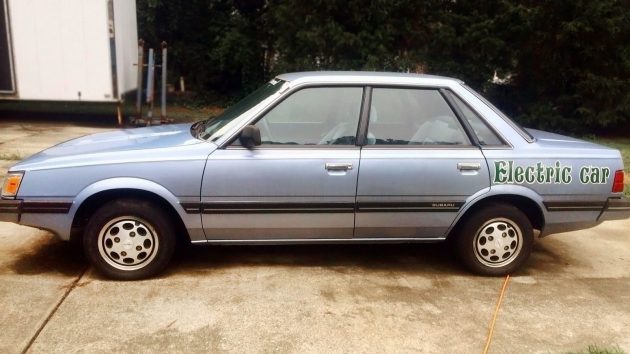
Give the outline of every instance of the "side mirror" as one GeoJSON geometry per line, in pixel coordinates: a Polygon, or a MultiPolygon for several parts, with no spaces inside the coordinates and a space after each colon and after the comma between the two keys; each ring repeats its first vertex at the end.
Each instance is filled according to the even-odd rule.
{"type": "Polygon", "coordinates": [[[248,125],[243,128],[240,134],[239,139],[241,145],[249,149],[250,149],[256,146],[261,145],[261,136],[259,128],[253,125],[248,125]]]}

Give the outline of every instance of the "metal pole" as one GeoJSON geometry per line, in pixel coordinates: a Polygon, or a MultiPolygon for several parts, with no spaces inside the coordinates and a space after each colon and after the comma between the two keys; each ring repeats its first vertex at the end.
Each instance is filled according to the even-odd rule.
{"type": "Polygon", "coordinates": [[[153,48],[149,48],[148,67],[148,72],[146,94],[146,101],[149,105],[147,116],[147,123],[150,125],[154,122],[152,121],[153,117],[153,112],[154,86],[154,77],[155,67],[154,52],[153,48]]]}
{"type": "Polygon", "coordinates": [[[136,120],[141,119],[142,117],[142,90],[143,82],[144,60],[144,42],[141,38],[139,41],[138,50],[137,75],[137,86],[136,109],[136,120]]]}
{"type": "Polygon", "coordinates": [[[161,91],[161,119],[164,123],[166,120],[166,114],[167,82],[167,44],[164,40],[161,44],[162,46],[162,59],[161,68],[162,74],[161,80],[162,78],[161,91]]]}
{"type": "Polygon", "coordinates": [[[119,100],[116,106],[117,110],[117,117],[118,125],[120,128],[123,124],[122,113],[121,108],[122,102],[120,101],[119,100]]]}

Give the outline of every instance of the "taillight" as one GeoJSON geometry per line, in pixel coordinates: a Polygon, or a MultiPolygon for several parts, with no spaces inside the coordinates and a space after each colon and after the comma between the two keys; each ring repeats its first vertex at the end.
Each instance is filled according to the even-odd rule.
{"type": "Polygon", "coordinates": [[[623,192],[624,186],[624,172],[623,170],[619,170],[615,172],[612,189],[613,194],[614,193],[618,193],[623,192]]]}

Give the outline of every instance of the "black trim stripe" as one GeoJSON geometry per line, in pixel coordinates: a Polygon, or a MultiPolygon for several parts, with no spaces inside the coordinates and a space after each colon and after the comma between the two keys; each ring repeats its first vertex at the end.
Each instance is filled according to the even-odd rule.
{"type": "Polygon", "coordinates": [[[605,201],[584,201],[580,202],[564,201],[559,201],[557,202],[544,202],[546,209],[551,212],[558,211],[602,211],[606,203],[605,201]]]}
{"type": "Polygon", "coordinates": [[[17,200],[0,200],[0,213],[15,214],[19,214],[20,211],[21,201],[17,200]]]}
{"type": "Polygon", "coordinates": [[[196,214],[200,213],[201,205],[201,203],[195,202],[190,202],[188,203],[180,203],[180,206],[184,209],[186,213],[191,214],[196,214]]]}
{"type": "Polygon", "coordinates": [[[606,211],[630,211],[630,201],[626,198],[609,198],[606,205],[606,211]]]}
{"type": "Polygon", "coordinates": [[[358,202],[357,212],[456,212],[463,206],[464,202],[450,202],[439,201],[435,202],[358,202]]]}
{"type": "Polygon", "coordinates": [[[42,214],[47,213],[58,213],[67,214],[72,206],[72,202],[35,202],[23,201],[22,206],[21,213],[40,213],[42,214]]]}
{"type": "Polygon", "coordinates": [[[246,214],[263,213],[349,213],[354,212],[354,203],[289,203],[267,202],[207,202],[205,203],[180,203],[187,213],[220,214],[233,214],[242,213],[246,214]]]}
{"type": "Polygon", "coordinates": [[[456,212],[463,206],[464,202],[361,202],[355,207],[354,203],[343,202],[333,203],[328,202],[324,203],[258,202],[210,202],[200,203],[196,202],[180,204],[188,214],[235,214],[240,213],[247,214],[270,213],[343,213],[364,212],[456,212]]]}
{"type": "Polygon", "coordinates": [[[355,208],[248,208],[232,209],[210,208],[204,207],[202,213],[205,214],[262,214],[285,213],[289,214],[296,213],[353,213],[355,208]]]}

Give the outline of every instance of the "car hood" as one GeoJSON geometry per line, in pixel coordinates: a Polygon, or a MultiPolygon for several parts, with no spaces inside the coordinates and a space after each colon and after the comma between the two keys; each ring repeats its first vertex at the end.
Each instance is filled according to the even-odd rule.
{"type": "Polygon", "coordinates": [[[40,152],[22,161],[13,167],[12,170],[27,170],[33,168],[56,167],[76,163],[87,164],[88,160],[95,164],[124,157],[131,158],[154,155],[153,151],[162,151],[159,155],[163,156],[165,150],[176,150],[193,145],[203,144],[204,142],[193,137],[190,132],[191,124],[177,124],[175,125],[165,125],[140,128],[124,129],[89,135],[67,141],[40,152]]]}

